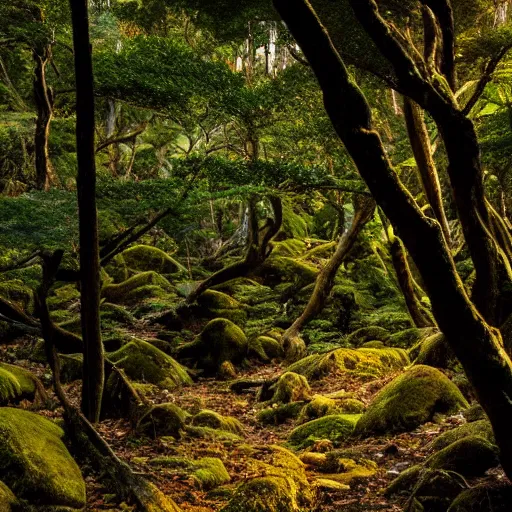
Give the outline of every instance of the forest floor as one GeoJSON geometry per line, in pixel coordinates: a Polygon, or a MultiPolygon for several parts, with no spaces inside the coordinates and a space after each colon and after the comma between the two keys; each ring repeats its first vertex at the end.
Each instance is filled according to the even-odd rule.
{"type": "MultiPolygon", "coordinates": [[[[204,457],[218,457],[223,461],[234,486],[253,476],[248,467],[248,446],[285,444],[288,435],[294,426],[293,420],[278,426],[264,425],[257,421],[256,416],[261,407],[256,398],[256,389],[238,395],[231,391],[228,382],[221,382],[214,379],[200,378],[192,386],[170,391],[160,390],[149,398],[155,404],[172,402],[186,410],[208,409],[236,418],[243,424],[244,432],[242,441],[197,438],[186,435],[178,440],[168,437],[153,439],[139,435],[126,420],[105,420],[98,425],[99,432],[110,443],[117,455],[136,471],[144,475],[166,494],[173,498],[185,512],[218,512],[228,501],[228,496],[217,493],[198,490],[193,480],[179,475],[173,470],[152,466],[151,459],[163,456],[178,456],[193,459],[204,457]]],[[[403,510],[408,497],[388,499],[382,491],[403,469],[422,462],[429,454],[428,445],[439,434],[464,422],[463,416],[442,417],[435,423],[428,423],[412,432],[391,436],[348,441],[340,448],[349,448],[378,465],[378,470],[372,477],[351,481],[349,490],[337,491],[319,491],[314,511],[335,512],[383,511],[396,512],[403,510]]],[[[339,374],[311,383],[313,393],[323,394],[341,390],[352,393],[354,397],[368,404],[377,391],[395,377],[396,373],[368,383],[352,375],[339,374]]],[[[86,479],[89,511],[120,510],[130,511],[132,507],[119,503],[113,491],[103,485],[99,476],[88,467],[82,467],[86,479]]],[[[255,379],[271,379],[283,372],[283,367],[276,364],[268,364],[241,371],[239,377],[255,379]]],[[[502,481],[504,476],[500,467],[470,484],[502,481]]],[[[78,405],[81,383],[76,382],[66,386],[69,397],[78,405]]],[[[42,378],[49,379],[44,366],[25,362],[28,367],[42,378]]],[[[50,417],[59,417],[63,411],[57,405],[54,410],[38,411],[50,417]]],[[[308,476],[311,480],[323,476],[308,467],[308,476]]],[[[28,407],[30,403],[22,403],[21,407],[28,407]]]]}

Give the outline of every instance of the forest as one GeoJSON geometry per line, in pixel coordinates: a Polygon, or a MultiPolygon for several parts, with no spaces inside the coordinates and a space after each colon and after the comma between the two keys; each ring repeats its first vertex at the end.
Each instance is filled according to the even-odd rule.
{"type": "Polygon", "coordinates": [[[143,512],[511,512],[512,499],[512,50],[512,0],[1,0],[0,5],[0,512],[138,511],[143,512]]]}

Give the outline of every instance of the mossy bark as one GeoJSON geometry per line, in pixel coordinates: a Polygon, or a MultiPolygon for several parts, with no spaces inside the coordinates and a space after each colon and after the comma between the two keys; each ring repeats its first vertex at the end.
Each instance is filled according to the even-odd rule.
{"type": "Polygon", "coordinates": [[[313,292],[303,312],[285,332],[283,336],[282,342],[286,357],[290,361],[296,361],[305,354],[305,345],[300,336],[301,329],[322,311],[333,287],[336,273],[354,244],[359,234],[374,213],[375,205],[373,199],[362,196],[354,198],[355,213],[352,222],[348,230],[339,239],[335,252],[317,276],[313,292]]]}
{"type": "Polygon", "coordinates": [[[488,216],[482,204],[483,192],[477,139],[471,122],[426,83],[378,14],[376,4],[370,0],[350,0],[351,5],[362,25],[380,46],[383,53],[395,64],[403,85],[419,103],[426,92],[431,113],[440,125],[450,161],[452,186],[464,231],[478,273],[480,286],[485,285],[488,290],[477,290],[479,313],[466,294],[438,223],[426,217],[400,182],[372,125],[370,109],[363,94],[353,81],[332,42],[308,3],[304,1],[291,3],[286,0],[274,0],[274,5],[304,51],[319,81],[324,94],[325,106],[335,128],[376,200],[396,228],[419,269],[431,300],[435,317],[466,373],[491,421],[501,453],[501,462],[508,477],[512,479],[512,439],[508,433],[512,419],[512,362],[505,352],[500,333],[486,322],[484,317],[492,319],[497,299],[498,280],[504,263],[495,240],[490,236],[486,224],[488,216]]]}

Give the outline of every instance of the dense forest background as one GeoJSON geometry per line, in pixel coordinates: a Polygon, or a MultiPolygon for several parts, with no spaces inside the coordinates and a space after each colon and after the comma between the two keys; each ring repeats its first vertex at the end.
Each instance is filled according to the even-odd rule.
{"type": "Polygon", "coordinates": [[[512,204],[512,8],[510,0],[329,0],[256,2],[252,0],[11,0],[0,7],[0,510],[50,511],[103,510],[265,512],[364,510],[459,512],[510,509],[512,468],[512,225],[509,215],[512,204]]]}

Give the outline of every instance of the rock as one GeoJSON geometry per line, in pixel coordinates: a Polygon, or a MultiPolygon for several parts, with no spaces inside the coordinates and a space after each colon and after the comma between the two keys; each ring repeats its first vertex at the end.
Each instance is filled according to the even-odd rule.
{"type": "Polygon", "coordinates": [[[208,457],[192,460],[181,457],[159,457],[151,460],[150,463],[159,467],[172,469],[175,474],[184,477],[189,477],[193,479],[198,489],[205,490],[210,490],[230,482],[230,477],[222,461],[218,458],[208,457]]]}
{"type": "Polygon", "coordinates": [[[205,409],[201,411],[192,418],[191,424],[195,426],[209,427],[210,428],[224,431],[239,435],[243,433],[243,425],[236,419],[228,416],[224,416],[214,411],[205,409]]]}
{"type": "Polygon", "coordinates": [[[258,412],[257,416],[257,420],[265,424],[279,425],[291,419],[298,418],[307,402],[293,402],[291,403],[279,405],[266,408],[258,412]]]}
{"type": "Polygon", "coordinates": [[[346,398],[341,400],[338,405],[339,411],[344,414],[361,414],[365,411],[366,407],[364,403],[359,400],[350,398],[346,398]]]}
{"type": "Polygon", "coordinates": [[[459,494],[452,503],[447,512],[510,512],[510,505],[512,502],[512,486],[508,485],[493,487],[483,485],[479,485],[471,489],[468,489],[459,494]]]}
{"type": "Polygon", "coordinates": [[[180,264],[163,251],[155,247],[144,245],[137,245],[122,252],[121,254],[127,266],[131,269],[138,271],[154,271],[163,274],[168,274],[182,271],[186,272],[186,268],[180,264]]]}
{"type": "Polygon", "coordinates": [[[480,404],[477,403],[472,405],[467,409],[463,413],[464,418],[469,422],[473,422],[484,419],[488,419],[485,412],[480,404]]]}
{"type": "Polygon", "coordinates": [[[373,348],[357,349],[340,348],[325,354],[313,354],[298,361],[289,366],[288,370],[305,376],[310,380],[316,380],[333,373],[346,373],[369,379],[382,377],[388,373],[403,368],[411,363],[405,350],[392,348],[378,349],[373,348]]]}
{"type": "Polygon", "coordinates": [[[265,284],[276,285],[284,281],[289,282],[299,281],[299,287],[301,288],[306,285],[315,281],[318,271],[315,267],[302,261],[293,258],[281,256],[275,256],[271,255],[257,270],[255,274],[259,275],[265,280],[265,284]]]}
{"type": "Polygon", "coordinates": [[[491,424],[488,420],[484,419],[469,423],[464,424],[460,426],[445,432],[439,436],[428,446],[435,451],[438,451],[463,438],[475,436],[481,437],[492,444],[496,443],[495,442],[491,424]]]}
{"type": "Polygon", "coordinates": [[[274,359],[280,359],[284,357],[284,352],[280,343],[274,338],[267,336],[259,336],[255,338],[251,338],[249,342],[249,356],[254,356],[265,362],[274,359]]]}
{"type": "Polygon", "coordinates": [[[437,329],[432,327],[422,328],[417,328],[413,327],[413,328],[406,329],[398,332],[391,335],[386,342],[386,345],[393,347],[398,347],[407,349],[413,347],[414,345],[437,332],[437,329]]]}
{"type": "Polygon", "coordinates": [[[17,502],[16,498],[12,492],[4,483],[0,481],[0,512],[11,512],[12,508],[11,507],[17,502]]]}
{"type": "Polygon", "coordinates": [[[497,447],[481,437],[475,436],[469,436],[458,440],[428,458],[425,462],[425,466],[429,468],[453,471],[466,477],[477,476],[481,476],[489,469],[499,465],[498,452],[497,447]]]}
{"type": "Polygon", "coordinates": [[[357,424],[354,434],[367,437],[371,435],[412,430],[420,425],[429,421],[438,413],[447,414],[455,413],[469,405],[458,389],[443,373],[433,367],[419,365],[411,368],[388,384],[376,395],[366,411],[357,424]]]}
{"type": "Polygon", "coordinates": [[[207,318],[205,319],[223,318],[227,319],[240,326],[245,325],[247,318],[247,314],[245,310],[245,306],[230,296],[222,292],[210,289],[203,292],[197,299],[197,304],[189,307],[191,308],[189,313],[192,317],[207,318]]]}
{"type": "Polygon", "coordinates": [[[24,398],[33,399],[36,392],[36,378],[29,371],[17,366],[4,363],[0,363],[0,403],[5,404],[11,401],[16,401],[24,398]]]}
{"type": "Polygon", "coordinates": [[[313,494],[307,479],[304,465],[297,457],[287,450],[279,446],[257,447],[259,459],[252,460],[249,465],[250,473],[258,476],[238,486],[234,496],[220,512],[297,512],[310,509],[313,502],[313,494]]]}
{"type": "Polygon", "coordinates": [[[221,365],[217,373],[217,377],[221,380],[227,381],[231,380],[236,379],[237,375],[236,369],[231,361],[224,361],[221,365]]]}
{"type": "Polygon", "coordinates": [[[54,423],[36,414],[23,410],[5,407],[0,409],[0,478],[12,491],[20,501],[25,500],[31,505],[50,505],[71,511],[82,510],[85,505],[85,484],[79,468],[62,441],[64,434],[61,428],[54,423]]]}
{"type": "Polygon", "coordinates": [[[361,415],[329,415],[309,422],[295,428],[290,434],[287,442],[296,449],[302,449],[307,447],[313,445],[316,440],[323,439],[328,439],[335,445],[340,443],[350,437],[354,430],[355,425],[359,419],[361,415]]]}
{"type": "Polygon", "coordinates": [[[119,283],[124,281],[128,279],[129,275],[129,271],[125,261],[122,254],[118,254],[106,265],[105,270],[110,277],[115,283],[119,283]]]}
{"type": "Polygon", "coordinates": [[[350,334],[347,338],[347,343],[355,347],[359,347],[365,343],[375,341],[385,342],[389,339],[390,335],[388,331],[382,327],[376,326],[371,326],[358,329],[350,334]]]}
{"type": "Polygon", "coordinates": [[[230,320],[222,318],[217,318],[209,322],[198,337],[192,342],[184,345],[179,349],[178,354],[179,358],[191,359],[197,362],[198,366],[207,371],[216,372],[225,361],[229,361],[235,364],[239,363],[246,357],[248,348],[247,338],[242,330],[230,320]]]}
{"type": "Polygon", "coordinates": [[[311,390],[306,378],[304,376],[291,372],[286,372],[280,376],[278,380],[269,390],[274,392],[270,401],[271,403],[282,404],[307,400],[311,398],[311,390]]]}
{"type": "Polygon", "coordinates": [[[415,465],[406,469],[399,474],[388,486],[385,490],[385,496],[392,496],[398,493],[409,493],[414,487],[417,481],[420,476],[423,469],[421,465],[415,465]]]}
{"type": "Polygon", "coordinates": [[[185,423],[190,415],[185,411],[173,403],[165,403],[154,406],[141,417],[137,425],[137,430],[153,438],[164,436],[171,436],[177,439],[180,438],[185,427],[185,423]]]}
{"type": "Polygon", "coordinates": [[[180,386],[192,384],[192,380],[186,371],[186,369],[171,357],[145,341],[133,337],[133,339],[116,351],[108,354],[109,359],[119,368],[123,369],[129,378],[135,381],[145,382],[157,385],[162,388],[168,389],[172,389],[180,386]]]}
{"type": "Polygon", "coordinates": [[[329,414],[333,414],[337,408],[337,404],[336,400],[319,395],[315,395],[311,401],[306,405],[302,411],[300,419],[303,422],[318,418],[325,416],[329,414]]]}
{"type": "Polygon", "coordinates": [[[431,366],[439,368],[449,368],[457,361],[454,354],[442,333],[437,333],[421,341],[419,345],[419,352],[413,363],[418,364],[431,366]]]}

